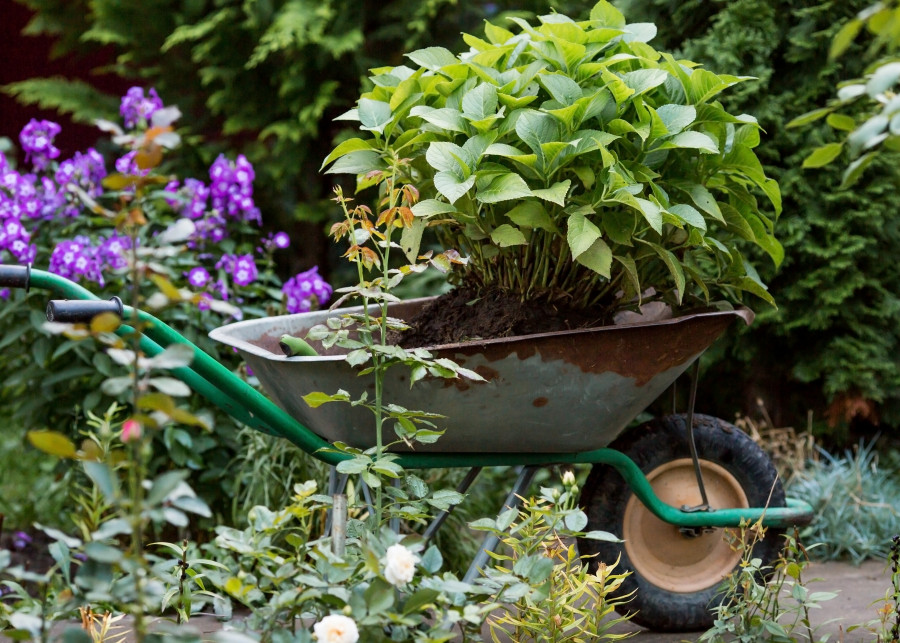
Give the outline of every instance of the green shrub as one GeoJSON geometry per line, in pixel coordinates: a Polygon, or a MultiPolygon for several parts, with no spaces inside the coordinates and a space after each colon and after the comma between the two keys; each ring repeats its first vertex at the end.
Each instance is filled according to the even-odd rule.
{"type": "Polygon", "coordinates": [[[785,208],[775,231],[785,248],[786,259],[776,275],[763,274],[780,309],[762,311],[746,336],[716,349],[716,362],[700,392],[708,398],[719,395],[717,412],[728,415],[745,399],[727,399],[709,383],[729,378],[731,391],[746,392],[747,403],[762,394],[777,423],[803,426],[808,408],[833,425],[845,425],[854,419],[895,423],[900,421],[900,328],[896,323],[900,302],[900,270],[893,258],[900,250],[900,235],[895,205],[898,165],[885,156],[879,171],[870,170],[851,191],[836,191],[841,181],[841,166],[812,171],[801,169],[802,161],[818,146],[837,139],[824,121],[807,128],[786,130],[784,126],[791,119],[826,103],[839,80],[861,75],[864,65],[859,46],[834,63],[826,57],[831,42],[842,23],[869,4],[868,0],[808,3],[762,0],[714,1],[698,0],[633,0],[617,3],[626,8],[631,19],[652,21],[661,26],[657,46],[675,47],[681,55],[711,67],[757,77],[721,99],[727,111],[754,113],[765,131],[758,152],[768,172],[780,182],[785,208]]]}

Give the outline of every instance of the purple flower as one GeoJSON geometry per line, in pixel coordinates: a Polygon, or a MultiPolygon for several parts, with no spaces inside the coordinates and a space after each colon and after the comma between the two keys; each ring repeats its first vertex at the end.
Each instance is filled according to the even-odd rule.
{"type": "Polygon", "coordinates": [[[4,289],[0,289],[0,299],[1,299],[5,300],[10,298],[11,293],[10,289],[6,288],[2,288],[4,289]]]}
{"type": "Polygon", "coordinates": [[[78,186],[94,198],[98,197],[102,192],[101,182],[107,175],[104,159],[94,148],[89,148],[84,154],[76,152],[73,158],[62,162],[55,175],[56,183],[62,187],[71,184],[78,186]]]}
{"type": "Polygon", "coordinates": [[[97,261],[100,266],[118,270],[124,269],[128,264],[126,254],[132,245],[131,240],[128,236],[119,235],[115,232],[107,239],[102,241],[95,254],[97,261]]]}
{"type": "Polygon", "coordinates": [[[132,128],[143,122],[149,121],[154,112],[164,107],[163,103],[154,88],[150,89],[146,97],[143,88],[139,87],[131,87],[122,99],[120,107],[120,113],[124,120],[125,128],[132,128]]]}
{"type": "Polygon", "coordinates": [[[252,183],[255,177],[253,168],[249,161],[243,155],[239,155],[237,159],[233,164],[226,159],[224,155],[220,155],[210,168],[210,193],[212,201],[212,207],[225,215],[247,222],[261,223],[260,211],[255,206],[252,196],[253,192],[252,183]]]}
{"type": "Polygon", "coordinates": [[[280,249],[285,249],[289,247],[290,243],[290,238],[288,234],[283,231],[278,231],[273,237],[274,246],[280,249]]]}
{"type": "Polygon", "coordinates": [[[255,281],[258,275],[258,270],[252,255],[248,254],[235,257],[232,272],[232,277],[235,284],[239,286],[246,286],[255,281]]]}
{"type": "Polygon", "coordinates": [[[317,266],[309,270],[294,276],[285,283],[282,288],[286,303],[286,309],[291,313],[306,312],[327,302],[333,292],[332,287],[319,276],[317,266]]]}
{"type": "Polygon", "coordinates": [[[132,150],[115,161],[115,168],[119,173],[132,176],[144,176],[149,173],[149,169],[141,169],[135,160],[137,154],[137,150],[132,150]]]}
{"type": "Polygon", "coordinates": [[[31,119],[21,132],[19,139],[26,156],[26,160],[30,161],[35,170],[39,171],[46,168],[50,160],[59,157],[60,151],[53,144],[53,138],[61,132],[61,127],[52,121],[31,119]]]}
{"type": "Polygon", "coordinates": [[[80,240],[64,240],[56,245],[51,255],[48,268],[49,272],[71,279],[77,279],[82,276],[103,285],[103,278],[92,247],[80,240]]]}
{"type": "Polygon", "coordinates": [[[197,266],[190,270],[186,275],[190,285],[196,288],[201,288],[205,287],[211,278],[207,270],[201,266],[197,266]]]}
{"type": "Polygon", "coordinates": [[[18,531],[13,534],[12,545],[14,549],[18,550],[22,550],[28,547],[33,541],[32,537],[28,534],[22,531],[18,531]]]}

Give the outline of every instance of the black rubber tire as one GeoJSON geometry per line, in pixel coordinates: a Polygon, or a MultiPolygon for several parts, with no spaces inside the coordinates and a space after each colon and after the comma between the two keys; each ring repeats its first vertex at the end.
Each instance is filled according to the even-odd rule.
{"type": "MultiPolygon", "coordinates": [[[[678,593],[656,586],[637,572],[623,544],[580,539],[578,544],[581,554],[593,555],[592,563],[621,561],[615,572],[631,571],[622,586],[622,595],[633,592],[633,598],[619,609],[623,615],[634,611],[633,622],[656,631],[667,632],[688,632],[706,630],[713,625],[714,617],[712,609],[724,599],[719,581],[704,589],[690,593],[678,593]]],[[[765,452],[737,427],[717,418],[695,414],[694,434],[699,458],[719,465],[733,476],[744,492],[751,507],[780,507],[785,505],[784,493],[775,469],[765,452]]],[[[611,446],[633,459],[645,474],[668,462],[690,456],[685,416],[671,415],[650,421],[623,434],[611,446]]],[[[595,464],[587,479],[579,501],[588,517],[588,530],[606,530],[621,538],[625,508],[633,494],[620,474],[612,466],[595,464]]],[[[764,565],[771,564],[779,555],[783,543],[782,532],[769,528],[765,538],[754,545],[753,556],[761,558],[764,565]]]]}

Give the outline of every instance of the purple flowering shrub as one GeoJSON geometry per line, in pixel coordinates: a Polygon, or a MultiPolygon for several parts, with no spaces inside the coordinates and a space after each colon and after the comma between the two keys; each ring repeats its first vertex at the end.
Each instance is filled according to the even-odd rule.
{"type": "MultiPolygon", "coordinates": [[[[62,161],[53,141],[61,129],[55,122],[33,120],[23,130],[19,139],[29,167],[20,172],[0,151],[0,262],[30,263],[83,284],[94,291],[111,290],[120,293],[132,243],[130,237],[95,215],[134,193],[134,185],[110,190],[106,160],[93,148],[62,161]]],[[[143,183],[145,190],[154,187],[160,199],[153,202],[148,229],[157,232],[177,223],[190,229],[183,251],[172,257],[166,276],[177,286],[184,285],[194,293],[193,302],[199,311],[216,310],[241,317],[243,308],[257,309],[263,299],[268,312],[280,312],[268,294],[280,284],[273,271],[273,253],[290,247],[290,239],[284,231],[261,236],[262,216],[253,199],[254,168],[242,154],[233,161],[220,154],[209,168],[208,180],[193,178],[167,180],[163,185],[143,183]]],[[[148,141],[160,142],[163,147],[177,146],[177,137],[158,124],[172,121],[178,112],[170,112],[164,120],[156,117],[168,110],[155,90],[132,87],[123,99],[120,111],[127,131],[112,123],[101,123],[101,128],[114,133],[113,141],[124,146],[123,153],[110,164],[118,174],[138,181],[161,172],[141,156],[148,141]]],[[[314,269],[292,277],[283,287],[281,312],[299,312],[318,308],[331,297],[331,288],[314,269]]],[[[153,245],[154,238],[137,239],[139,245],[153,245]]]]}
{"type": "MultiPolygon", "coordinates": [[[[0,150],[0,263],[29,263],[75,281],[102,297],[128,294],[135,255],[145,271],[139,286],[147,308],[224,363],[237,367],[237,356],[207,338],[208,331],[235,318],[305,311],[325,305],[333,291],[314,268],[282,282],[274,272],[274,253],[290,251],[291,240],[285,232],[267,232],[262,229],[263,215],[254,203],[254,168],[242,154],[233,159],[220,154],[211,164],[207,176],[175,177],[166,173],[166,156],[178,147],[179,139],[172,126],[180,112],[165,105],[155,91],[132,88],[121,102],[122,123],[98,122],[99,128],[110,135],[118,153],[108,158],[92,148],[63,159],[53,140],[61,130],[55,122],[31,120],[18,139],[26,161],[19,167],[0,150]]],[[[99,408],[106,402],[99,385],[116,370],[109,357],[88,343],[62,342],[41,332],[46,293],[0,292],[0,340],[4,347],[0,361],[0,414],[28,429],[49,427],[65,431],[78,419],[71,414],[99,408]]],[[[220,413],[214,417],[214,435],[192,426],[166,426],[157,436],[166,448],[158,466],[187,468],[199,473],[190,485],[213,506],[230,506],[233,478],[222,473],[241,448],[232,419],[220,413]]]]}

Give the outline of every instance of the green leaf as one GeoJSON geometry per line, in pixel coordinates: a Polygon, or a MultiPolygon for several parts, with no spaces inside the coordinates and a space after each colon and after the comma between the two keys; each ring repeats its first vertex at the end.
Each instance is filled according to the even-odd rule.
{"type": "Polygon", "coordinates": [[[802,168],[818,168],[827,165],[832,161],[839,156],[843,148],[842,143],[830,143],[817,148],[803,160],[802,168]]]}
{"type": "Polygon", "coordinates": [[[828,55],[830,59],[835,59],[844,53],[849,47],[857,36],[863,26],[863,21],[857,18],[854,18],[844,24],[832,40],[828,55]]]}
{"type": "Polygon", "coordinates": [[[90,461],[86,461],[82,463],[86,474],[100,491],[106,500],[111,503],[117,501],[117,485],[114,477],[109,467],[103,463],[90,461]]]}
{"type": "Polygon", "coordinates": [[[617,255],[612,258],[620,263],[625,270],[625,274],[633,290],[632,294],[639,297],[642,290],[636,264],[633,258],[629,255],[625,255],[619,256],[617,255]]]}
{"type": "Polygon", "coordinates": [[[427,223],[423,217],[417,216],[413,221],[411,225],[402,229],[400,240],[400,244],[406,258],[411,264],[416,262],[420,251],[421,242],[427,223]]]}
{"type": "Polygon", "coordinates": [[[366,605],[369,617],[385,612],[393,606],[395,598],[394,588],[385,581],[380,578],[376,578],[370,584],[364,593],[366,605]]]}
{"type": "Polygon", "coordinates": [[[425,106],[416,106],[411,110],[410,115],[419,117],[431,124],[444,130],[464,133],[467,132],[467,126],[462,114],[459,110],[451,108],[444,108],[436,109],[425,106]]]}
{"type": "Polygon", "coordinates": [[[633,97],[646,92],[665,83],[666,80],[669,76],[668,72],[662,69],[640,69],[625,73],[622,78],[623,82],[634,91],[633,97]]]}
{"type": "Polygon", "coordinates": [[[470,172],[466,159],[467,155],[463,148],[451,142],[440,141],[431,143],[426,150],[426,160],[430,166],[436,170],[443,172],[451,172],[464,177],[468,176],[470,172]]]}
{"type": "MultiPolygon", "coordinates": [[[[420,589],[407,598],[403,605],[402,609],[404,615],[408,615],[415,614],[423,610],[427,606],[434,603],[440,594],[439,590],[431,589],[420,589]]],[[[431,551],[438,551],[432,546],[424,556],[428,556],[431,551]]],[[[425,557],[422,558],[422,566],[425,567],[425,557]]],[[[439,565],[431,574],[440,569],[439,565]]]]}
{"type": "Polygon", "coordinates": [[[384,128],[393,118],[391,109],[389,103],[366,98],[360,98],[358,106],[358,114],[361,125],[361,129],[369,131],[383,132],[384,128]]]}
{"type": "Polygon", "coordinates": [[[612,261],[613,256],[611,250],[602,238],[597,238],[587,250],[577,256],[575,259],[578,263],[587,267],[604,277],[610,278],[612,261]]]}
{"type": "Polygon", "coordinates": [[[851,187],[859,178],[868,166],[876,157],[875,152],[870,152],[851,162],[843,174],[841,183],[838,189],[845,189],[851,187]]]}
{"type": "Polygon", "coordinates": [[[827,124],[835,129],[843,131],[851,131],[856,128],[856,123],[854,119],[847,115],[837,113],[833,113],[828,115],[826,120],[827,124]]]}
{"type": "Polygon", "coordinates": [[[345,391],[340,391],[339,393],[332,395],[326,394],[322,392],[315,392],[302,396],[302,399],[312,408],[316,408],[326,403],[340,401],[345,402],[349,402],[349,396],[345,391]]]}
{"type": "Polygon", "coordinates": [[[571,181],[568,179],[556,183],[549,188],[532,190],[533,195],[544,200],[550,201],[559,205],[564,208],[566,204],[566,196],[571,185],[571,181]]]}
{"type": "Polygon", "coordinates": [[[84,554],[90,559],[101,563],[110,564],[115,564],[120,562],[124,556],[123,552],[117,548],[109,545],[98,542],[88,542],[84,549],[84,554]]]}
{"type": "Polygon", "coordinates": [[[151,488],[146,497],[146,503],[152,507],[161,504],[171,492],[175,490],[188,476],[188,472],[180,470],[166,472],[157,477],[153,482],[151,488]]]}
{"type": "Polygon", "coordinates": [[[476,179],[476,175],[472,174],[467,179],[463,180],[453,172],[442,171],[436,174],[433,180],[435,188],[442,195],[447,198],[450,203],[454,203],[474,186],[476,179]]]}
{"type": "Polygon", "coordinates": [[[687,224],[705,231],[707,228],[706,221],[702,214],[693,207],[686,204],[676,204],[668,207],[669,212],[677,216],[687,224]]]}
{"type": "Polygon", "coordinates": [[[337,159],[332,166],[325,171],[326,174],[363,174],[376,169],[383,169],[385,166],[378,152],[370,150],[363,150],[351,152],[337,159]]]}
{"type": "Polygon", "coordinates": [[[560,138],[560,131],[557,119],[550,115],[531,110],[524,110],[516,121],[515,126],[516,133],[531,149],[535,153],[542,157],[541,145],[545,143],[558,142],[560,138]]]}
{"type": "Polygon", "coordinates": [[[601,238],[601,232],[598,227],[585,217],[582,213],[576,212],[569,216],[567,222],[567,241],[572,253],[573,258],[577,260],[578,257],[591,249],[595,241],[601,238]]]}
{"type": "Polygon", "coordinates": [[[714,197],[705,186],[698,184],[693,184],[686,190],[696,205],[703,211],[710,215],[717,220],[724,223],[725,220],[719,207],[714,197]]]}
{"type": "Polygon", "coordinates": [[[457,212],[457,209],[452,205],[445,202],[434,199],[425,199],[412,206],[411,210],[416,217],[428,218],[440,214],[449,214],[457,212]]]}
{"type": "Polygon", "coordinates": [[[345,474],[358,474],[366,471],[371,463],[371,459],[365,456],[361,456],[339,462],[335,469],[340,473],[345,474]]]}
{"type": "Polygon", "coordinates": [[[680,305],[684,295],[685,283],[685,276],[680,262],[676,256],[670,251],[656,244],[650,244],[653,249],[660,257],[666,265],[675,283],[677,291],[677,300],[680,305]]]}
{"type": "Polygon", "coordinates": [[[496,87],[488,83],[482,83],[464,95],[462,101],[462,113],[465,118],[471,121],[479,121],[494,115],[496,113],[498,105],[498,97],[496,87]]]}
{"type": "Polygon", "coordinates": [[[762,283],[747,276],[745,276],[734,282],[734,286],[740,289],[753,294],[775,307],[775,300],[762,283]]]}
{"type": "Polygon", "coordinates": [[[151,377],[149,381],[150,386],[167,395],[178,397],[189,397],[192,393],[192,389],[186,384],[180,380],[170,377],[151,377]]]}
{"type": "Polygon", "coordinates": [[[663,220],[661,208],[655,203],[646,199],[635,197],[634,200],[637,204],[645,219],[656,232],[661,234],[663,225],[663,220]]]}
{"type": "Polygon", "coordinates": [[[719,154],[718,144],[712,137],[705,133],[696,131],[685,131],[668,138],[658,149],[666,149],[672,147],[679,148],[698,149],[702,152],[713,154],[719,154]]]}
{"type": "Polygon", "coordinates": [[[618,29],[624,28],[626,24],[626,20],[623,14],[611,4],[605,0],[600,0],[594,6],[590,14],[590,20],[597,23],[597,26],[611,27],[618,29]]]}
{"type": "Polygon", "coordinates": [[[77,449],[75,445],[69,438],[62,434],[57,432],[46,430],[40,431],[28,431],[27,436],[30,443],[36,448],[45,453],[62,458],[74,458],[77,454],[77,449]]]}
{"type": "Polygon", "coordinates": [[[525,245],[527,241],[523,233],[518,229],[508,224],[503,224],[492,231],[490,235],[491,240],[500,247],[507,247],[515,245],[525,245]]]}
{"type": "Polygon", "coordinates": [[[493,179],[489,185],[485,188],[480,190],[476,193],[476,198],[479,202],[486,203],[495,203],[504,201],[524,198],[533,195],[527,184],[520,175],[513,173],[507,173],[500,175],[493,179]]]}
{"type": "Polygon", "coordinates": [[[573,80],[564,74],[556,73],[540,74],[538,78],[540,82],[550,94],[556,102],[564,106],[568,106],[573,104],[584,96],[581,87],[573,80]]]}
{"type": "Polygon", "coordinates": [[[459,62],[455,55],[448,50],[442,47],[429,47],[406,54],[407,57],[420,66],[430,70],[435,71],[445,66],[453,65],[459,62]]]}
{"type": "Polygon", "coordinates": [[[669,104],[658,107],[656,111],[666,128],[669,134],[677,134],[693,123],[696,118],[696,108],[692,105],[686,105],[669,104]]]}
{"type": "Polygon", "coordinates": [[[351,152],[358,151],[371,150],[371,143],[358,138],[353,138],[344,141],[337,146],[325,159],[321,165],[320,170],[333,161],[351,152]]]}
{"type": "Polygon", "coordinates": [[[543,204],[535,200],[526,200],[521,203],[508,212],[507,216],[512,222],[521,227],[540,229],[555,233],[557,229],[549,215],[543,204]]]}
{"type": "Polygon", "coordinates": [[[506,510],[499,515],[496,522],[496,529],[502,531],[506,531],[513,523],[519,514],[518,509],[514,507],[506,510]]]}
{"type": "Polygon", "coordinates": [[[574,511],[566,515],[564,520],[566,528],[570,530],[570,531],[579,532],[587,525],[588,521],[587,517],[583,511],[574,511]]]}
{"type": "Polygon", "coordinates": [[[806,125],[822,118],[834,111],[834,107],[826,107],[813,110],[791,120],[786,126],[789,129],[806,125]]]}

